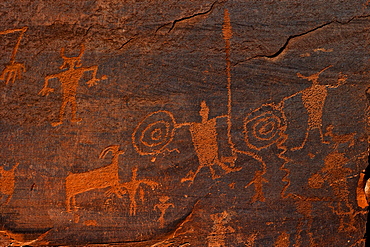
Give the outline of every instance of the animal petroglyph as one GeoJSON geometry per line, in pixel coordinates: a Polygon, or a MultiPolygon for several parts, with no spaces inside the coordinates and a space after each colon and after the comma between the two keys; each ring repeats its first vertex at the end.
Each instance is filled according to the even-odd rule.
{"type": "Polygon", "coordinates": [[[27,30],[29,28],[25,27],[22,27],[24,28],[16,29],[11,29],[4,31],[0,31],[0,35],[5,35],[13,33],[20,32],[20,34],[14,47],[12,52],[11,57],[9,62],[3,70],[0,75],[0,80],[4,80],[6,85],[10,82],[14,83],[16,79],[16,78],[21,79],[22,72],[25,72],[25,68],[24,64],[15,62],[15,58],[22,38],[24,34],[27,30]]]}
{"type": "Polygon", "coordinates": [[[171,198],[167,196],[163,196],[159,198],[160,203],[155,205],[154,208],[159,210],[161,214],[158,220],[159,224],[160,222],[160,227],[163,228],[165,224],[165,221],[164,216],[166,212],[169,207],[175,207],[173,203],[167,203],[167,201],[171,198]]]}
{"type": "Polygon", "coordinates": [[[246,188],[252,185],[253,184],[255,188],[255,194],[252,198],[251,203],[258,201],[264,202],[265,200],[265,198],[263,194],[263,183],[268,183],[268,180],[262,177],[267,172],[259,170],[255,172],[255,175],[251,182],[250,182],[244,187],[246,188]]]}
{"type": "Polygon", "coordinates": [[[108,193],[114,192],[121,198],[121,194],[119,190],[119,173],[118,175],[119,167],[119,155],[123,154],[124,152],[120,150],[118,145],[111,145],[104,149],[100,154],[99,158],[103,159],[110,152],[112,152],[112,160],[110,164],[104,167],[98,168],[94,170],[82,173],[69,173],[66,179],[66,206],[67,212],[71,212],[71,206],[76,210],[76,195],[92,190],[102,188],[111,187],[111,189],[108,193]]]}
{"type": "Polygon", "coordinates": [[[225,212],[210,215],[210,216],[214,223],[213,224],[212,230],[208,236],[207,238],[208,240],[208,246],[211,247],[222,247],[227,246],[225,243],[226,236],[224,235],[235,232],[235,229],[230,226],[224,226],[230,221],[231,217],[228,212],[224,211],[225,212]]]}
{"type": "Polygon", "coordinates": [[[287,126],[286,121],[284,114],[277,106],[270,104],[266,104],[248,114],[244,121],[244,129],[245,141],[247,146],[255,150],[260,150],[268,147],[271,145],[280,141],[285,130],[287,126]]]}
{"type": "Polygon", "coordinates": [[[158,111],[148,115],[143,121],[142,120],[134,131],[132,135],[132,139],[134,147],[137,152],[142,155],[153,155],[158,154],[164,151],[167,145],[172,141],[174,133],[174,129],[176,122],[171,112],[165,111],[158,111]]]}
{"type": "Polygon", "coordinates": [[[92,72],[92,79],[86,82],[89,87],[96,85],[98,81],[107,79],[107,76],[102,76],[101,79],[97,79],[96,77],[98,66],[82,67],[81,58],[84,52],[84,45],[81,46],[80,54],[76,57],[68,57],[64,55],[64,48],[61,49],[61,56],[64,61],[60,69],[65,70],[59,73],[50,75],[45,77],[44,87],[42,89],[39,93],[40,95],[45,96],[54,91],[54,89],[49,87],[49,80],[54,79],[59,79],[62,87],[62,102],[59,113],[59,121],[52,123],[52,126],[57,126],[63,123],[65,116],[66,107],[69,105],[71,106],[71,122],[78,122],[82,120],[76,117],[77,109],[76,96],[77,92],[78,84],[85,72],[92,72]]]}
{"type": "Polygon", "coordinates": [[[14,192],[15,178],[15,170],[18,166],[20,164],[16,163],[10,170],[5,170],[3,166],[0,166],[0,172],[1,176],[0,181],[0,191],[2,195],[1,198],[6,197],[5,204],[9,203],[10,199],[11,199],[14,192]]]}
{"type": "Polygon", "coordinates": [[[220,160],[218,156],[219,154],[217,139],[216,122],[218,117],[212,119],[208,119],[209,109],[204,100],[201,103],[201,108],[199,113],[202,118],[201,123],[185,123],[181,125],[189,125],[193,143],[196,153],[198,157],[199,165],[195,172],[191,171],[188,173],[187,177],[183,178],[181,182],[189,181],[193,181],[202,168],[209,167],[212,175],[212,179],[215,179],[219,177],[216,173],[212,166],[216,165],[220,167],[226,174],[232,172],[242,170],[238,167],[233,167],[233,159],[225,159],[227,160],[231,160],[231,165],[230,167],[220,160]]]}
{"type": "Polygon", "coordinates": [[[323,110],[324,106],[328,93],[328,88],[331,89],[337,88],[341,85],[346,82],[347,76],[340,73],[336,86],[326,85],[320,85],[318,80],[321,73],[328,69],[332,67],[332,64],[318,72],[309,76],[305,76],[297,72],[298,77],[312,82],[312,86],[283,99],[284,101],[297,95],[301,93],[303,104],[307,111],[308,115],[308,127],[305,136],[304,140],[301,145],[291,149],[294,150],[298,150],[303,148],[308,139],[309,134],[312,130],[317,129],[319,130],[322,143],[326,143],[324,139],[322,128],[322,122],[323,110]]]}
{"type": "Polygon", "coordinates": [[[132,178],[130,182],[120,183],[118,193],[122,195],[128,193],[128,194],[130,201],[130,205],[129,212],[131,216],[136,215],[137,209],[136,197],[137,191],[140,187],[141,184],[143,184],[151,187],[152,191],[157,185],[158,187],[158,183],[147,179],[143,179],[137,180],[137,172],[138,168],[133,168],[132,171],[132,178]],[[122,188],[126,189],[124,190],[126,191],[122,191],[122,188]]]}

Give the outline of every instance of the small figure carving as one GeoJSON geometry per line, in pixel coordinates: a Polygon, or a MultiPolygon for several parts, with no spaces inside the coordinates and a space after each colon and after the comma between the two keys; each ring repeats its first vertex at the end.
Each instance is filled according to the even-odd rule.
{"type": "Polygon", "coordinates": [[[246,188],[253,184],[254,184],[255,190],[255,194],[252,199],[251,202],[252,203],[259,201],[264,202],[265,200],[265,198],[263,194],[263,183],[268,183],[268,180],[262,177],[267,172],[259,170],[255,172],[255,175],[251,182],[250,182],[243,188],[246,188]]]}
{"type": "Polygon", "coordinates": [[[225,210],[224,212],[210,215],[211,219],[215,222],[212,228],[212,231],[207,238],[208,240],[208,247],[223,247],[227,246],[225,243],[226,236],[224,235],[235,232],[235,229],[230,226],[225,226],[230,220],[230,215],[225,210]]]}
{"type": "Polygon", "coordinates": [[[61,56],[65,62],[60,67],[60,69],[68,69],[59,73],[51,75],[46,76],[43,89],[39,93],[40,95],[45,96],[54,91],[54,89],[49,87],[49,80],[54,79],[59,79],[62,86],[62,103],[60,108],[59,117],[59,121],[52,123],[53,127],[57,126],[63,123],[65,112],[67,105],[71,104],[71,122],[78,122],[82,120],[76,117],[77,108],[76,97],[77,92],[78,84],[84,73],[87,72],[92,71],[92,79],[86,82],[89,87],[96,85],[98,81],[107,79],[106,75],[102,75],[101,79],[97,79],[96,77],[98,66],[82,67],[81,58],[84,52],[84,45],[81,46],[80,54],[76,57],[66,57],[64,54],[64,48],[61,49],[61,56]]]}
{"type": "Polygon", "coordinates": [[[15,169],[18,167],[19,163],[17,163],[9,170],[5,170],[1,165],[0,170],[0,175],[1,173],[0,183],[0,191],[3,195],[0,197],[2,198],[5,196],[7,196],[7,198],[5,202],[5,204],[8,204],[14,192],[15,176],[15,169]]]}
{"type": "Polygon", "coordinates": [[[24,28],[16,29],[12,29],[0,32],[0,35],[4,35],[17,32],[21,32],[18,38],[15,46],[13,49],[10,60],[9,62],[1,73],[0,76],[0,80],[5,80],[5,84],[7,84],[10,82],[14,83],[16,79],[16,78],[21,79],[22,72],[25,72],[25,68],[24,64],[15,62],[16,53],[17,53],[21,40],[24,34],[27,30],[28,28],[26,27],[22,27],[24,28]]]}
{"type": "Polygon", "coordinates": [[[69,173],[66,179],[66,204],[67,212],[71,212],[71,205],[76,211],[76,201],[75,196],[81,193],[96,189],[110,187],[112,188],[107,192],[108,194],[114,192],[119,197],[121,197],[121,194],[119,190],[119,173],[118,175],[119,167],[119,156],[125,152],[120,150],[118,145],[111,145],[104,149],[98,158],[103,159],[111,151],[113,156],[110,164],[104,167],[98,168],[94,170],[82,173],[69,173]]]}
{"type": "Polygon", "coordinates": [[[163,196],[159,198],[160,203],[155,205],[154,208],[160,210],[161,214],[158,220],[159,224],[160,222],[160,227],[163,228],[165,223],[164,216],[166,212],[166,210],[170,207],[175,207],[173,203],[167,203],[167,201],[171,198],[167,196],[163,196]]]}
{"type": "Polygon", "coordinates": [[[133,168],[132,171],[132,178],[130,182],[121,183],[119,186],[126,189],[126,191],[122,193],[122,190],[119,190],[119,193],[124,194],[127,192],[130,200],[130,207],[129,212],[131,216],[136,215],[137,208],[136,197],[137,190],[138,190],[141,184],[144,184],[150,186],[153,190],[157,185],[158,187],[158,183],[147,179],[143,179],[137,180],[137,172],[138,168],[133,168]]]}
{"type": "MultiPolygon", "coordinates": [[[[204,100],[201,103],[201,108],[199,113],[202,118],[201,123],[184,123],[178,126],[190,125],[190,131],[192,138],[193,144],[198,157],[199,163],[198,169],[195,172],[191,171],[188,173],[187,177],[182,179],[181,182],[189,181],[193,181],[202,168],[209,167],[212,175],[212,179],[215,179],[219,177],[215,172],[212,166],[216,165],[223,169],[225,172],[227,174],[231,172],[239,171],[243,168],[235,167],[229,167],[218,158],[219,153],[217,139],[216,122],[217,118],[222,118],[218,117],[212,119],[208,119],[209,109],[204,100]]],[[[228,159],[232,161],[232,166],[233,164],[234,159],[228,159]]]]}

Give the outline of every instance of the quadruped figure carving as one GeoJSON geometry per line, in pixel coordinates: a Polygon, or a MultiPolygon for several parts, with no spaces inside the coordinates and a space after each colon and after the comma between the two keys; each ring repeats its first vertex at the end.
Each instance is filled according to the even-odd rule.
{"type": "Polygon", "coordinates": [[[0,80],[4,80],[6,85],[10,82],[14,83],[17,78],[21,79],[22,72],[25,72],[25,68],[24,64],[15,62],[15,58],[22,38],[25,32],[27,31],[28,27],[22,27],[24,28],[15,29],[11,29],[4,31],[0,31],[0,35],[5,35],[13,33],[20,32],[20,34],[17,40],[16,44],[13,49],[9,63],[6,66],[3,70],[0,75],[0,80]]]}
{"type": "Polygon", "coordinates": [[[76,114],[77,110],[76,96],[77,92],[78,84],[85,72],[92,71],[92,79],[86,82],[89,87],[96,85],[98,81],[107,79],[107,75],[103,75],[99,80],[96,77],[98,66],[82,67],[81,58],[83,54],[85,49],[84,45],[81,45],[81,49],[79,55],[76,57],[68,57],[64,55],[66,49],[62,48],[61,51],[61,56],[64,61],[60,68],[65,71],[55,74],[49,75],[45,77],[44,86],[39,94],[45,97],[55,90],[49,87],[49,80],[54,79],[59,79],[62,87],[62,102],[59,113],[59,121],[51,123],[53,127],[54,127],[62,124],[65,117],[65,113],[67,105],[71,105],[71,122],[78,122],[82,120],[81,118],[77,118],[76,114]]]}
{"type": "Polygon", "coordinates": [[[119,193],[119,164],[119,156],[125,152],[120,150],[118,145],[111,145],[104,149],[100,154],[99,158],[103,159],[110,152],[112,152],[112,160],[110,164],[104,167],[98,168],[94,170],[82,173],[69,173],[66,179],[66,206],[67,212],[71,212],[71,207],[76,210],[76,195],[95,189],[111,187],[111,189],[106,193],[110,193],[114,192],[119,197],[121,197],[121,193],[119,193]]]}

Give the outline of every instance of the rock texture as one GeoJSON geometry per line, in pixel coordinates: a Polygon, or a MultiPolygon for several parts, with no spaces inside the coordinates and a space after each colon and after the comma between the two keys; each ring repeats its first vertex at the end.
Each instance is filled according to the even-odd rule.
{"type": "Polygon", "coordinates": [[[367,211],[356,204],[356,189],[359,172],[367,166],[369,109],[366,91],[368,87],[370,6],[367,1],[276,1],[272,0],[240,1],[118,1],[114,0],[78,1],[7,1],[0,2],[1,20],[0,94],[0,175],[0,246],[86,245],[151,246],[362,246],[367,211]]]}

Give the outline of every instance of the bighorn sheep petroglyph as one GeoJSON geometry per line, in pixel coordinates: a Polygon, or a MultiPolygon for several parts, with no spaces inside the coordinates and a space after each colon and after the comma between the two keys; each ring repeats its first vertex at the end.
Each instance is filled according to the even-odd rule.
{"type": "Polygon", "coordinates": [[[112,191],[114,191],[117,195],[117,196],[121,197],[118,186],[119,186],[119,176],[118,172],[119,168],[118,164],[119,156],[125,152],[119,149],[119,145],[111,145],[104,149],[100,154],[99,158],[103,159],[111,151],[113,156],[112,159],[111,164],[107,165],[107,166],[95,169],[94,170],[82,173],[69,173],[66,179],[66,206],[67,212],[71,212],[71,205],[76,210],[76,200],[75,195],[92,190],[101,188],[112,187],[112,191]]]}

